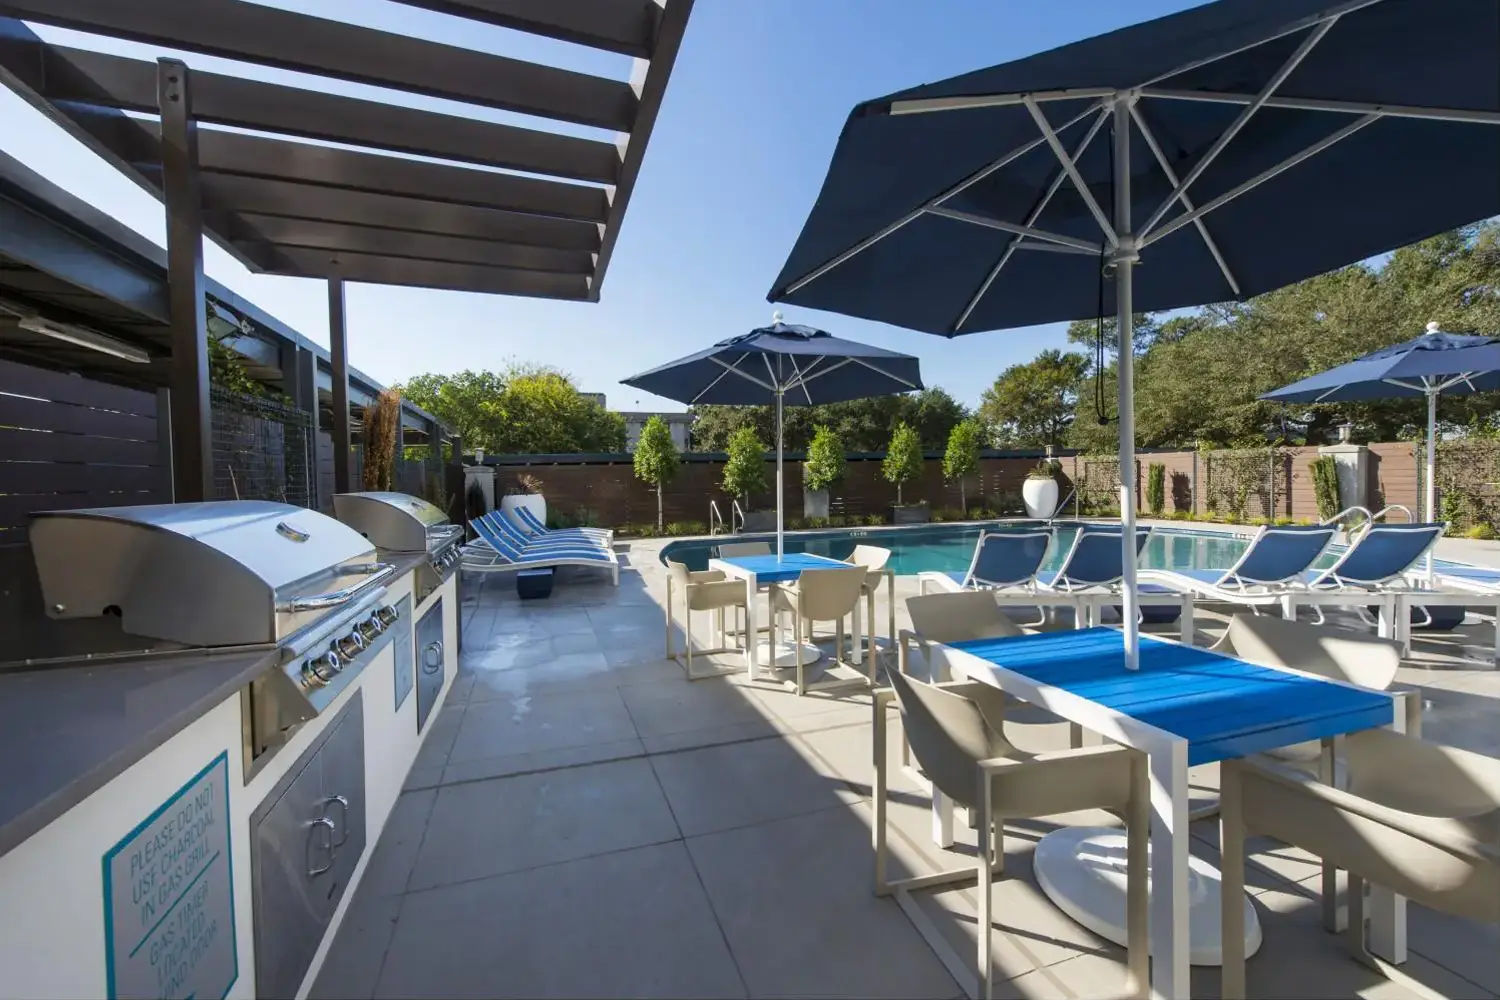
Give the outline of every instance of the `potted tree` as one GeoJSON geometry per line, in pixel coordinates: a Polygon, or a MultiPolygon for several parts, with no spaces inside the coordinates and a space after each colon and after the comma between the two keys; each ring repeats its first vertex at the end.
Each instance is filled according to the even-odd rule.
{"type": "Polygon", "coordinates": [[[633,467],[635,476],[655,488],[657,503],[657,530],[660,534],[664,529],[663,493],[665,485],[677,474],[680,459],[669,428],[661,415],[652,415],[643,428],[633,456],[633,467]]]}
{"type": "Polygon", "coordinates": [[[913,428],[903,422],[896,426],[881,469],[884,478],[896,486],[898,500],[892,509],[892,524],[925,523],[931,519],[926,501],[911,505],[904,504],[903,491],[904,485],[920,476],[923,469],[923,455],[919,436],[913,428]]]}
{"type": "MultiPolygon", "coordinates": [[[[746,426],[735,431],[728,442],[726,463],[723,471],[722,486],[726,493],[742,501],[742,508],[748,508],[750,494],[766,489],[765,448],[752,427],[746,426]]],[[[747,530],[766,530],[767,517],[763,514],[752,519],[747,509],[743,527],[747,530]]],[[[769,518],[769,528],[774,529],[775,521],[773,512],[769,518]]]]}
{"type": "Polygon", "coordinates": [[[843,478],[846,468],[846,460],[843,445],[836,433],[826,426],[818,425],[808,449],[804,466],[804,517],[826,519],[829,515],[830,503],[828,489],[843,478]]]}
{"type": "Polygon", "coordinates": [[[517,476],[515,484],[509,488],[501,499],[500,507],[501,511],[512,511],[521,507],[529,509],[539,522],[545,524],[547,515],[547,505],[542,492],[542,483],[534,474],[523,472],[517,476]]]}
{"type": "Polygon", "coordinates": [[[944,478],[950,483],[956,480],[960,489],[961,507],[966,517],[968,513],[965,478],[978,471],[983,435],[983,430],[977,421],[970,419],[956,424],[950,433],[943,461],[944,478]]]}
{"type": "Polygon", "coordinates": [[[1046,459],[1028,474],[1023,484],[1023,500],[1028,516],[1035,519],[1046,519],[1052,517],[1057,509],[1059,488],[1056,476],[1060,471],[1060,465],[1056,460],[1046,459]]]}

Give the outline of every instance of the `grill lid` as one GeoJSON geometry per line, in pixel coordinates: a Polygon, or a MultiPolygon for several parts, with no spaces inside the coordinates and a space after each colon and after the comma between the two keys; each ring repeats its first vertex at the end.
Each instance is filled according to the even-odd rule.
{"type": "Polygon", "coordinates": [[[458,536],[459,530],[440,508],[422,499],[398,492],[373,491],[334,495],[335,517],[367,538],[379,548],[393,552],[416,552],[429,551],[458,536]]]}
{"type": "Polygon", "coordinates": [[[29,535],[48,614],[59,619],[95,617],[117,607],[124,631],[199,647],[281,641],[389,576],[374,560],[373,545],[355,531],[317,511],[265,501],[216,501],[43,512],[35,515],[29,535]]]}

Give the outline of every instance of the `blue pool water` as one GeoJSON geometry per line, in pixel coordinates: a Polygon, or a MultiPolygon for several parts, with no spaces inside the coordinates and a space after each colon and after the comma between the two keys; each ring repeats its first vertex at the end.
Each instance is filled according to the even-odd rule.
{"type": "MultiPolygon", "coordinates": [[[[957,572],[967,571],[981,531],[1037,530],[1037,526],[1013,522],[996,525],[930,525],[877,529],[852,529],[789,533],[785,539],[786,552],[806,552],[845,560],[857,544],[871,544],[892,550],[891,565],[897,574],[908,575],[926,571],[957,572]]],[[[1248,545],[1248,539],[1217,532],[1157,528],[1150,538],[1140,564],[1143,569],[1228,569],[1248,545]]],[[[682,561],[695,570],[706,569],[709,559],[716,554],[718,540],[673,541],[663,548],[661,557],[682,561]]],[[[1058,569],[1076,534],[1077,526],[1060,523],[1055,528],[1044,569],[1058,569]]],[[[738,541],[764,539],[767,535],[739,536],[738,541]]],[[[1334,556],[1326,553],[1319,566],[1331,565],[1334,556]]]]}

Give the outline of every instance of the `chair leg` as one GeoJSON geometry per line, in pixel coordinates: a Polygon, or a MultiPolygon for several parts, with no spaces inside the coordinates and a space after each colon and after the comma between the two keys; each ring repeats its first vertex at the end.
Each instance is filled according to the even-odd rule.
{"type": "Polygon", "coordinates": [[[993,996],[993,972],[991,948],[992,924],[992,888],[990,832],[993,812],[992,783],[988,773],[981,771],[978,801],[982,812],[981,822],[977,823],[977,883],[976,887],[977,905],[976,935],[977,943],[976,967],[978,982],[978,998],[988,1000],[993,996]]]}
{"type": "Polygon", "coordinates": [[[1350,871],[1348,880],[1349,922],[1345,933],[1352,957],[1362,964],[1416,995],[1431,1000],[1440,1000],[1444,995],[1421,983],[1399,968],[1371,952],[1365,931],[1364,897],[1365,883],[1359,875],[1350,871]]]}
{"type": "Polygon", "coordinates": [[[1244,918],[1245,840],[1240,792],[1240,768],[1236,761],[1224,761],[1221,766],[1220,819],[1221,923],[1222,927],[1221,996],[1226,1000],[1243,1000],[1246,995],[1245,969],[1244,918]]]}
{"type": "Polygon", "coordinates": [[[1130,796],[1125,814],[1127,837],[1127,965],[1131,991],[1138,999],[1150,996],[1149,893],[1148,873],[1150,820],[1150,781],[1146,758],[1138,753],[1132,762],[1130,796]]]}
{"type": "Polygon", "coordinates": [[[874,770],[872,794],[872,844],[874,852],[874,865],[875,895],[880,896],[889,895],[891,891],[886,879],[886,797],[887,793],[886,732],[887,703],[885,699],[877,695],[873,700],[873,710],[872,745],[874,761],[874,770]]]}
{"type": "Polygon", "coordinates": [[[691,608],[686,608],[685,613],[685,667],[688,680],[694,679],[692,656],[693,644],[691,630],[691,608]]]}
{"type": "Polygon", "coordinates": [[[806,694],[804,667],[804,656],[802,639],[803,635],[803,620],[799,608],[793,615],[793,638],[795,654],[796,684],[796,695],[801,696],[806,694]]]}
{"type": "Polygon", "coordinates": [[[666,604],[664,617],[665,623],[665,635],[666,655],[669,660],[675,658],[672,633],[673,629],[673,598],[671,578],[669,575],[667,582],[666,593],[666,604]]]}

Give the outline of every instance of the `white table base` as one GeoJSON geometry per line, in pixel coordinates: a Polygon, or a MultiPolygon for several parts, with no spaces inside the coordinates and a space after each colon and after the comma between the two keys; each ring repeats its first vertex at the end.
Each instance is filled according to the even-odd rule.
{"type": "MultiPolygon", "coordinates": [[[[1045,835],[1036,846],[1032,864],[1039,884],[1052,902],[1068,916],[1092,932],[1121,946],[1127,945],[1126,902],[1127,838],[1121,829],[1096,827],[1067,827],[1045,835]]],[[[1190,856],[1186,886],[1188,905],[1189,963],[1198,966],[1219,966],[1222,962],[1221,913],[1221,880],[1219,872],[1202,859],[1190,856]]],[[[1254,955],[1262,943],[1262,931],[1248,893],[1244,900],[1246,958],[1254,955]]]]}

